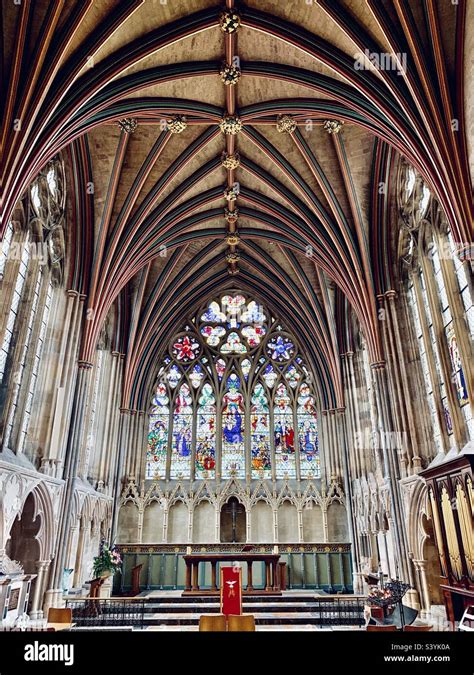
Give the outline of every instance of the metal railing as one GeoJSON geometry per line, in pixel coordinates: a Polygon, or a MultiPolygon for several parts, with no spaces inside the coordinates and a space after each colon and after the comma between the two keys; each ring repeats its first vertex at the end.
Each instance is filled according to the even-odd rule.
{"type": "Polygon", "coordinates": [[[77,627],[92,627],[125,626],[143,627],[144,621],[144,600],[133,598],[81,598],[83,599],[66,600],[66,606],[72,610],[72,623],[77,627]]]}
{"type": "Polygon", "coordinates": [[[366,622],[364,615],[364,607],[367,599],[362,596],[350,597],[340,597],[334,596],[329,598],[321,597],[314,600],[311,609],[311,613],[321,626],[364,626],[366,622]]]}

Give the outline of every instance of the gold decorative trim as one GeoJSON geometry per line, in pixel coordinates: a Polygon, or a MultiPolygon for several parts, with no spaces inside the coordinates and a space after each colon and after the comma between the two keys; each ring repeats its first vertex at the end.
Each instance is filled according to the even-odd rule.
{"type": "Polygon", "coordinates": [[[474,539],[472,518],[470,506],[469,506],[465,492],[461,483],[458,482],[456,486],[456,500],[462,539],[463,549],[469,576],[472,580],[474,577],[474,539]]]}
{"type": "Polygon", "coordinates": [[[449,557],[451,565],[451,569],[453,574],[458,581],[462,578],[462,564],[455,524],[451,501],[447,489],[443,486],[441,494],[441,505],[447,540],[449,557]]]}
{"type": "Polygon", "coordinates": [[[444,577],[448,577],[448,572],[445,553],[443,540],[440,520],[438,511],[438,507],[435,499],[434,494],[432,489],[430,489],[429,496],[431,507],[438,551],[442,572],[444,577]]]}

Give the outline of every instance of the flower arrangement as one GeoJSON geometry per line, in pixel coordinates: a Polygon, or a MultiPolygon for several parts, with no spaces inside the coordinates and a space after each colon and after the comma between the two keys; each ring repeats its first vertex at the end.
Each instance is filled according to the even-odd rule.
{"type": "Polygon", "coordinates": [[[94,558],[93,565],[93,572],[94,578],[109,576],[121,571],[121,567],[122,559],[118,551],[113,547],[109,547],[103,539],[100,546],[99,555],[94,558]]]}

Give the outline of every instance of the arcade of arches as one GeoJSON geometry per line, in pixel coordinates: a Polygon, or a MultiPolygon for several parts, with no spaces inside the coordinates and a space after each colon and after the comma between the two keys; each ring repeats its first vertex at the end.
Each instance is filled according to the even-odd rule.
{"type": "MultiPolygon", "coordinates": [[[[209,0],[72,0],[68,3],[39,1],[3,4],[5,94],[1,129],[2,215],[0,259],[0,572],[34,575],[27,607],[33,617],[62,602],[63,588],[80,589],[91,577],[93,559],[104,539],[136,554],[238,549],[257,545],[260,551],[333,552],[341,556],[341,578],[331,586],[364,594],[366,574],[398,575],[411,585],[406,602],[423,612],[473,588],[473,336],[472,206],[474,85],[467,75],[474,42],[474,3],[249,1],[238,7],[230,0],[222,7],[209,0]],[[392,68],[362,55],[390,56],[392,68]]],[[[154,588],[167,585],[157,572],[154,588]]]]}

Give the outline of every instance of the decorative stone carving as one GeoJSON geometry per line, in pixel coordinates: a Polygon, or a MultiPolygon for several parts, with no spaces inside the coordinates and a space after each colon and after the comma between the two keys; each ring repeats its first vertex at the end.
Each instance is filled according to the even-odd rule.
{"type": "Polygon", "coordinates": [[[0,560],[0,575],[10,576],[15,575],[23,574],[24,570],[22,566],[18,561],[12,560],[5,554],[0,560]]]}
{"type": "Polygon", "coordinates": [[[118,121],[118,125],[124,133],[130,134],[134,133],[138,126],[137,120],[133,118],[124,118],[118,121]]]}
{"type": "Polygon", "coordinates": [[[64,261],[66,253],[66,246],[64,230],[65,226],[65,184],[63,163],[56,157],[41,172],[31,186],[29,194],[30,198],[30,209],[33,215],[30,219],[30,225],[33,231],[33,239],[37,247],[46,246],[47,254],[41,255],[42,264],[48,263],[52,272],[52,281],[56,287],[62,282],[64,261]]]}
{"type": "Polygon", "coordinates": [[[224,211],[224,215],[226,220],[229,224],[233,224],[236,223],[239,216],[239,212],[238,208],[234,208],[233,212],[229,209],[227,207],[224,211]]]}
{"type": "Polygon", "coordinates": [[[187,121],[185,116],[177,115],[167,120],[166,126],[168,131],[174,134],[179,134],[183,132],[187,127],[187,121]]]}
{"type": "Polygon", "coordinates": [[[240,157],[239,153],[229,154],[226,152],[222,153],[222,158],[221,162],[223,167],[227,169],[234,170],[240,166],[240,157]]]}
{"type": "Polygon", "coordinates": [[[240,239],[238,235],[234,234],[228,234],[226,238],[226,243],[230,246],[237,246],[239,243],[240,239]]]}
{"type": "Polygon", "coordinates": [[[291,116],[287,115],[278,115],[276,127],[279,133],[287,133],[292,134],[297,128],[297,124],[295,120],[291,116]]]}
{"type": "Polygon", "coordinates": [[[243,125],[241,119],[236,115],[225,115],[219,124],[221,132],[227,135],[235,135],[239,133],[242,129],[243,125]]]}
{"type": "Polygon", "coordinates": [[[337,134],[341,131],[343,124],[344,126],[344,121],[337,120],[333,119],[329,119],[324,122],[324,128],[330,135],[333,134],[337,134]]]}
{"type": "Polygon", "coordinates": [[[226,33],[229,34],[235,33],[239,28],[241,23],[241,17],[240,13],[233,9],[229,10],[225,9],[221,13],[219,18],[221,30],[226,33]]]}
{"type": "Polygon", "coordinates": [[[238,187],[234,185],[234,186],[225,189],[223,195],[224,193],[224,197],[227,201],[232,202],[236,200],[239,193],[239,191],[238,187]]]}
{"type": "Polygon", "coordinates": [[[239,80],[241,76],[241,72],[240,68],[232,64],[223,64],[220,71],[221,81],[227,86],[231,86],[236,85],[239,80]]]}
{"type": "Polygon", "coordinates": [[[231,264],[235,264],[239,262],[240,258],[240,254],[233,252],[228,252],[225,257],[227,262],[231,264]]]}

